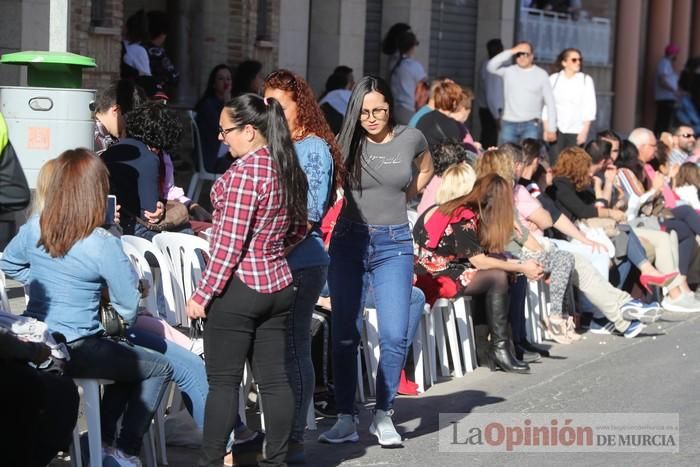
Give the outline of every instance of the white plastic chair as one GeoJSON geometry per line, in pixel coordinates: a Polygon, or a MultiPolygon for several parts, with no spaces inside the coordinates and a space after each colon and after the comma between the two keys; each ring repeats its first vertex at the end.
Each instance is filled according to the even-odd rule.
{"type": "MultiPolygon", "coordinates": [[[[136,236],[124,235],[121,239],[123,243],[126,243],[132,246],[145,258],[152,258],[157,262],[159,269],[159,275],[152,274],[154,281],[154,289],[159,287],[165,300],[166,310],[167,315],[164,317],[168,323],[175,326],[188,323],[185,308],[184,296],[176,279],[175,273],[171,268],[169,260],[156,245],[149,241],[136,236]]],[[[157,291],[153,290],[151,293],[154,297],[158,297],[157,291]]]]}
{"type": "MultiPolygon", "coordinates": [[[[6,282],[4,274],[1,270],[0,272],[0,311],[4,311],[10,313],[11,311],[9,300],[6,290],[6,282]]],[[[0,255],[1,258],[1,252],[0,255]]]]}
{"type": "Polygon", "coordinates": [[[538,344],[542,343],[545,337],[545,330],[543,324],[544,317],[548,312],[548,304],[544,281],[528,281],[527,299],[525,305],[526,334],[529,341],[538,344]]]}
{"type": "Polygon", "coordinates": [[[122,249],[129,259],[140,279],[145,280],[148,284],[149,288],[149,292],[147,296],[143,301],[148,312],[155,316],[159,316],[155,290],[153,273],[147,260],[141,251],[131,243],[126,242],[122,242],[122,249]]]}
{"type": "MultiPolygon", "coordinates": [[[[182,299],[185,304],[193,293],[209,258],[209,245],[206,240],[193,235],[170,232],[164,232],[155,236],[152,241],[168,260],[178,284],[178,289],[182,294],[182,299]]],[[[186,314],[182,319],[182,323],[188,323],[186,314]]]]}
{"type": "Polygon", "coordinates": [[[193,149],[196,159],[197,167],[194,171],[188,189],[188,198],[192,199],[195,203],[199,199],[204,180],[214,181],[220,176],[218,174],[207,171],[204,164],[204,160],[201,143],[201,138],[198,127],[195,120],[196,113],[190,110],[187,113],[190,124],[192,135],[193,149]]]}
{"type": "MultiPolygon", "coordinates": [[[[78,388],[80,396],[84,400],[90,462],[89,467],[102,467],[102,449],[100,407],[100,386],[115,383],[111,380],[78,378],[73,380],[78,388]]],[[[156,467],[156,453],[153,435],[153,424],[144,436],[143,441],[147,467],[156,467]]],[[[77,422],[72,434],[73,442],[71,449],[71,462],[73,467],[79,467],[83,466],[79,430],[77,422]]],[[[167,466],[167,458],[163,455],[160,462],[167,466]]],[[[157,418],[160,411],[160,406],[156,416],[157,418]]]]}

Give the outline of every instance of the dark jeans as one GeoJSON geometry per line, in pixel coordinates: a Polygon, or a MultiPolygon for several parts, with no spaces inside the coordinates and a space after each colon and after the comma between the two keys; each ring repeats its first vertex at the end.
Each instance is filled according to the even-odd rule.
{"type": "Polygon", "coordinates": [[[118,341],[104,337],[92,336],[69,343],[71,358],[68,368],[69,377],[78,378],[104,379],[113,380],[113,384],[105,385],[101,406],[102,442],[111,446],[115,438],[117,422],[123,414],[121,429],[115,446],[128,455],[139,455],[143,436],[149,428],[154,414],[173,374],[173,370],[165,357],[159,353],[124,341],[118,341]]]}
{"type": "Polygon", "coordinates": [[[498,143],[498,125],[497,121],[493,116],[488,108],[479,108],[479,114],[481,125],[481,137],[480,142],[484,148],[488,148],[492,146],[496,146],[498,143]]]}
{"type": "Polygon", "coordinates": [[[522,343],[527,341],[526,323],[524,309],[527,296],[527,290],[528,282],[526,277],[519,275],[509,289],[510,299],[510,308],[509,313],[512,335],[514,343],[522,343]]]}
{"type": "Polygon", "coordinates": [[[71,434],[77,419],[79,399],[77,388],[70,378],[39,371],[23,363],[4,360],[0,362],[0,368],[3,378],[0,388],[0,399],[4,404],[0,419],[4,428],[0,443],[2,451],[2,465],[12,466],[45,467],[54,457],[59,450],[66,450],[71,441],[71,434]]]}
{"type": "Polygon", "coordinates": [[[287,344],[286,363],[291,385],[294,391],[294,423],[291,438],[296,441],[303,442],[306,423],[306,415],[314,393],[315,381],[314,368],[311,356],[311,325],[313,312],[320,293],[326,281],[328,266],[315,266],[292,271],[295,290],[293,303],[289,317],[287,332],[287,344]]]}
{"type": "Polygon", "coordinates": [[[661,100],[657,101],[656,100],[657,108],[656,118],[654,128],[654,133],[658,136],[661,132],[668,131],[671,126],[675,106],[676,102],[673,100],[661,100]]]}
{"type": "Polygon", "coordinates": [[[557,140],[549,146],[550,165],[553,166],[555,165],[560,153],[565,149],[571,147],[577,147],[576,138],[577,140],[577,134],[562,133],[557,130],[557,140]]]}
{"type": "Polygon", "coordinates": [[[682,275],[688,275],[691,263],[697,243],[695,238],[700,232],[700,215],[688,205],[684,205],[671,209],[674,218],[665,220],[663,224],[667,229],[675,231],[677,235],[679,244],[679,269],[682,275]]]}
{"type": "Polygon", "coordinates": [[[250,288],[234,275],[222,295],[214,299],[208,311],[204,332],[204,349],[206,357],[206,369],[210,388],[206,403],[203,439],[199,465],[221,467],[229,434],[233,430],[238,412],[239,388],[243,375],[246,359],[250,360],[254,378],[260,388],[260,393],[264,406],[265,425],[267,429],[265,447],[265,459],[260,461],[260,465],[284,465],[294,414],[294,396],[285,367],[286,341],[289,313],[293,301],[294,289],[292,285],[278,292],[269,294],[260,293],[250,288]]]}

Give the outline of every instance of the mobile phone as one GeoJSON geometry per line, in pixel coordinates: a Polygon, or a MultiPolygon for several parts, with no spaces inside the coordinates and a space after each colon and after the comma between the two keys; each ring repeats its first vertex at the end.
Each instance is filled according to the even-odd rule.
{"type": "Polygon", "coordinates": [[[116,212],[116,206],[117,204],[115,195],[108,195],[107,200],[105,219],[104,225],[110,225],[114,224],[114,220],[116,212]]]}

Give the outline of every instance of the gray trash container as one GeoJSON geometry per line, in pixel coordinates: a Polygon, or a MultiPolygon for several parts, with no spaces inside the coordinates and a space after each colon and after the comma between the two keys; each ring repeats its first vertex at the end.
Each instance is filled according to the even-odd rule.
{"type": "Polygon", "coordinates": [[[10,140],[17,154],[26,176],[30,188],[35,189],[38,172],[45,161],[57,157],[64,150],[85,146],[92,151],[94,144],[94,120],[89,107],[95,96],[95,90],[79,89],[81,85],[82,68],[95,66],[95,62],[90,58],[63,52],[33,51],[7,54],[0,57],[0,63],[27,66],[28,87],[18,87],[0,86],[0,109],[6,121],[10,140]]]}

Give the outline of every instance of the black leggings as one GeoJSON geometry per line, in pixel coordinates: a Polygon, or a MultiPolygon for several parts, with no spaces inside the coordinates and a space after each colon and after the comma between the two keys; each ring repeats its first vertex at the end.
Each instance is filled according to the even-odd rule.
{"type": "Polygon", "coordinates": [[[287,323],[293,298],[293,286],[271,294],[260,293],[250,288],[234,275],[223,294],[214,300],[208,312],[204,332],[204,349],[206,357],[206,369],[210,388],[206,403],[202,448],[199,466],[221,466],[227,440],[234,426],[238,412],[239,388],[243,375],[246,358],[251,361],[253,376],[259,387],[264,409],[266,436],[265,458],[258,465],[282,465],[285,461],[294,412],[294,396],[285,369],[287,323]]]}

